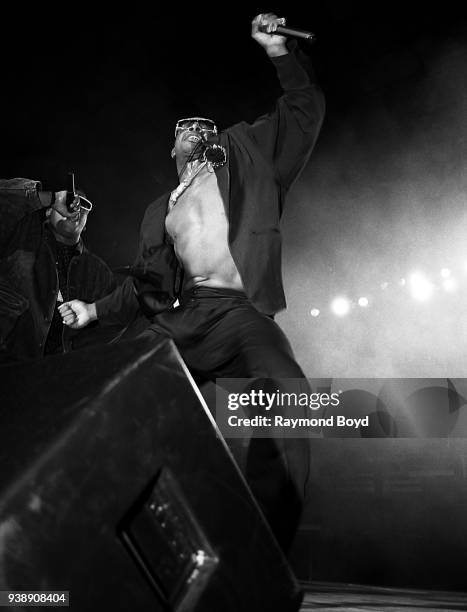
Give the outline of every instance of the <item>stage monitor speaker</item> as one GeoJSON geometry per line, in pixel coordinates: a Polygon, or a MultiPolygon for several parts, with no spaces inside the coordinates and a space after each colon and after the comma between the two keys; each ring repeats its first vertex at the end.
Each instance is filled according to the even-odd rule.
{"type": "Polygon", "coordinates": [[[0,367],[1,393],[0,424],[0,591],[69,591],[69,605],[75,610],[207,612],[293,612],[300,608],[301,592],[288,565],[172,341],[139,339],[49,358],[20,366],[0,367]]]}

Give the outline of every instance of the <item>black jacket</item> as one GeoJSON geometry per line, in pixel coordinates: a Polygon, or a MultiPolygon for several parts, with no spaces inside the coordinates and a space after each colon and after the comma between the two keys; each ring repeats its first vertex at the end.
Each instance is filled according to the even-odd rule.
{"type": "MultiPolygon", "coordinates": [[[[51,323],[58,293],[58,279],[55,262],[54,239],[47,222],[45,212],[37,193],[41,183],[25,179],[0,180],[0,361],[19,360],[41,357],[44,353],[44,347],[51,323]]],[[[68,298],[92,302],[108,294],[116,287],[112,272],[102,260],[88,251],[81,242],[76,246],[79,254],[71,259],[68,270],[68,298]]],[[[77,331],[63,326],[62,344],[64,352],[102,340],[99,324],[77,331]]]]}
{"type": "MultiPolygon", "coordinates": [[[[273,112],[259,118],[251,125],[244,122],[235,125],[220,134],[217,141],[227,149],[227,163],[215,171],[229,222],[229,245],[248,297],[258,310],[272,315],[286,306],[281,274],[281,238],[279,226],[286,194],[306,163],[317,139],[324,116],[324,98],[297,54],[293,52],[277,58],[272,58],[284,93],[279,99],[273,112]]],[[[156,287],[174,298],[177,291],[177,262],[172,246],[165,241],[165,219],[170,193],[159,198],[147,208],[141,227],[139,249],[135,266],[149,272],[156,287]]],[[[96,303],[98,319],[113,321],[133,317],[137,306],[133,284],[128,280],[113,294],[96,303]]]]}

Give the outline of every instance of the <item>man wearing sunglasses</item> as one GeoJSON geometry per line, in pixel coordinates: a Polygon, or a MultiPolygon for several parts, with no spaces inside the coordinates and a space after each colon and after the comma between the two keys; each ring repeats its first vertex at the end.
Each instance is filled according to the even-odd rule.
{"type": "MultiPolygon", "coordinates": [[[[234,378],[303,378],[303,372],[295,360],[288,341],[272,316],[286,306],[281,276],[281,241],[279,225],[286,194],[307,161],[319,133],[324,113],[324,98],[304,65],[296,48],[288,49],[285,38],[274,33],[278,25],[285,23],[273,14],[258,15],[252,22],[252,36],[264,49],[276,69],[283,91],[274,111],[251,124],[242,122],[220,133],[212,120],[204,117],[189,117],[177,121],[172,154],[179,174],[179,185],[149,206],[142,223],[139,250],[133,281],[128,280],[114,294],[94,304],[70,303],[60,309],[66,324],[78,328],[93,319],[108,321],[131,315],[138,307],[135,294],[144,312],[152,312],[153,318],[146,334],[162,334],[173,338],[189,368],[199,379],[234,378]]],[[[298,521],[309,459],[304,441],[257,439],[250,446],[246,472],[247,478],[283,548],[288,550],[298,521]]]]}
{"type": "Polygon", "coordinates": [[[81,236],[85,228],[92,205],[83,193],[70,196],[66,190],[53,191],[42,191],[40,181],[19,178],[0,181],[0,362],[19,361],[67,351],[103,340],[101,326],[95,325],[81,331],[72,330],[64,326],[58,308],[65,300],[76,298],[93,301],[106,295],[115,288],[113,274],[104,262],[85,248],[81,236]]]}

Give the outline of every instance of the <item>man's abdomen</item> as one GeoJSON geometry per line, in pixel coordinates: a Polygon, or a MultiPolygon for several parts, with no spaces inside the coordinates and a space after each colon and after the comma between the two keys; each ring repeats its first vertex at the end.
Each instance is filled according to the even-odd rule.
{"type": "Polygon", "coordinates": [[[230,252],[228,241],[228,222],[215,174],[206,171],[199,174],[193,182],[181,196],[166,218],[166,228],[174,242],[175,252],[185,271],[185,288],[195,285],[211,287],[224,287],[242,290],[243,286],[240,275],[230,252]]]}

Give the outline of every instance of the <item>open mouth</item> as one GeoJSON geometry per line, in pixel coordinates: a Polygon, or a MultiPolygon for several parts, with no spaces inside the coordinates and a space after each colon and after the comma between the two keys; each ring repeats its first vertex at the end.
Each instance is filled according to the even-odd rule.
{"type": "Polygon", "coordinates": [[[200,135],[196,134],[192,134],[188,136],[185,139],[191,142],[195,142],[195,143],[199,142],[202,138],[200,135]]]}

